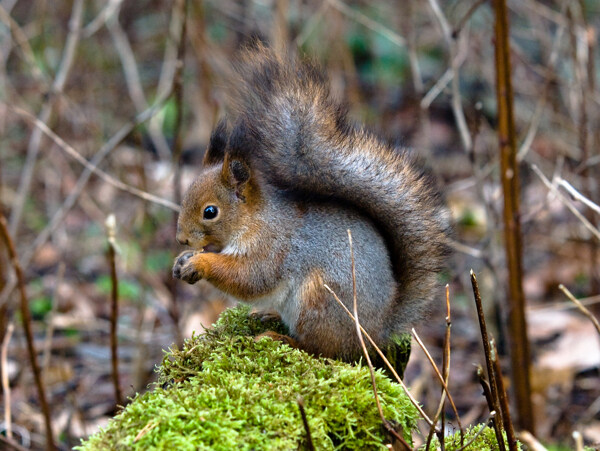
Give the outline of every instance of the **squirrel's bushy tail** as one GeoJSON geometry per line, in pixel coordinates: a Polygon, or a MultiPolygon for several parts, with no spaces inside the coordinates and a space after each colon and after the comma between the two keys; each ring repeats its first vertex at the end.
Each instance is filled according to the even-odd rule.
{"type": "Polygon", "coordinates": [[[373,220],[387,240],[398,284],[398,295],[409,316],[416,315],[432,296],[436,276],[443,267],[446,257],[449,226],[449,215],[432,180],[404,149],[395,149],[368,132],[349,123],[346,116],[346,109],[332,98],[327,79],[317,67],[308,62],[275,54],[261,45],[257,45],[243,54],[236,68],[237,77],[233,84],[231,98],[234,105],[234,127],[229,145],[243,152],[271,183],[301,194],[321,196],[350,205],[373,220]]]}

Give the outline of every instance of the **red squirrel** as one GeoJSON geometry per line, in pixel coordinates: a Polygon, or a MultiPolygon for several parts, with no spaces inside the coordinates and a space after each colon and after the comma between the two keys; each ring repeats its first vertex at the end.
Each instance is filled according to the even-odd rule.
{"type": "Polygon", "coordinates": [[[191,284],[203,279],[229,295],[260,310],[275,310],[289,329],[290,338],[274,336],[314,354],[350,360],[362,355],[353,322],[323,285],[327,284],[352,311],[353,286],[347,229],[352,232],[359,321],[378,345],[385,346],[398,333],[407,331],[425,314],[433,298],[443,293],[436,279],[448,255],[449,215],[430,176],[415,161],[409,150],[394,148],[372,134],[348,121],[345,108],[331,96],[325,73],[309,61],[278,54],[260,44],[244,52],[236,66],[236,75],[231,90],[232,116],[221,121],[213,131],[200,173],[183,198],[177,228],[177,241],[192,248],[176,257],[172,275],[191,284]]]}

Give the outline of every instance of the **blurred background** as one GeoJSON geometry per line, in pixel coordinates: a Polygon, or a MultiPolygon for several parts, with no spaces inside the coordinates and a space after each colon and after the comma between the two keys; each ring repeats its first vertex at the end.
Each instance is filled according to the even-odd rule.
{"type": "MultiPolygon", "coordinates": [[[[436,175],[455,219],[454,256],[440,283],[439,306],[417,330],[439,365],[446,322],[444,284],[449,283],[452,309],[452,342],[450,388],[464,424],[485,420],[489,412],[474,371],[483,358],[469,275],[471,267],[477,273],[489,324],[502,355],[506,355],[507,279],[503,233],[495,91],[493,13],[490,2],[475,0],[438,1],[262,0],[109,0],[1,0],[0,11],[0,212],[5,216],[24,274],[37,356],[51,412],[53,434],[62,449],[68,449],[103,426],[118,411],[112,379],[110,342],[112,286],[109,235],[115,247],[119,313],[117,327],[120,385],[124,399],[150,387],[164,350],[210,325],[232,302],[204,283],[191,286],[171,279],[172,260],[182,249],[175,241],[176,205],[197,171],[212,127],[225,112],[224,80],[239,48],[255,38],[312,57],[328,70],[334,95],[350,105],[352,117],[399,146],[413,147],[436,175]],[[114,227],[105,226],[108,216],[115,215],[114,227]]],[[[538,439],[554,449],[573,448],[572,431],[582,432],[587,444],[600,443],[600,339],[591,321],[580,313],[557,286],[563,284],[597,315],[600,311],[600,186],[600,78],[598,40],[600,8],[599,0],[509,0],[515,115],[521,188],[525,291],[532,356],[532,394],[538,439]]],[[[14,268],[3,244],[0,248],[0,336],[3,340],[1,435],[10,423],[13,439],[25,448],[44,448],[46,431],[29,361],[14,268]]],[[[441,388],[422,352],[415,347],[405,380],[428,413],[436,411],[441,388]]],[[[458,427],[448,408],[448,428],[458,427]]],[[[509,360],[502,360],[507,376],[509,360]]]]}

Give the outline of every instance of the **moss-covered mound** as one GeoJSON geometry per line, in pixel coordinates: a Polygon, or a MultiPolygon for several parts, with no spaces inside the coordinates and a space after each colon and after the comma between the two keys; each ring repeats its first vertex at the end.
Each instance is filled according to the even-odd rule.
{"type": "MultiPolygon", "coordinates": [[[[127,407],[109,423],[107,427],[85,441],[79,449],[128,449],[138,447],[142,449],[272,449],[281,450],[302,448],[307,434],[296,402],[299,397],[303,398],[312,440],[317,449],[383,449],[390,440],[383,428],[374,400],[368,368],[325,359],[317,359],[303,352],[266,338],[256,341],[252,337],[265,330],[282,329],[280,324],[266,324],[248,316],[248,308],[238,307],[224,313],[213,329],[187,340],[182,349],[172,349],[167,353],[160,369],[160,378],[153,391],[135,397],[127,407]]],[[[377,372],[377,386],[385,418],[395,423],[408,442],[417,419],[417,413],[399,385],[390,381],[383,373],[377,372]]]]}

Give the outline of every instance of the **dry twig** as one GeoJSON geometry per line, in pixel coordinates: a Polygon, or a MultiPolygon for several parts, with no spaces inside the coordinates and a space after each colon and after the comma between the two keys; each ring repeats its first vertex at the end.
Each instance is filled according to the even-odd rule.
{"type": "Polygon", "coordinates": [[[510,451],[517,451],[517,441],[514,430],[512,420],[510,414],[508,397],[505,389],[499,356],[494,340],[491,340],[492,354],[492,359],[494,367],[495,377],[498,387],[499,405],[501,409],[502,421],[507,436],[508,446],[510,451]]]}
{"type": "Polygon", "coordinates": [[[575,189],[571,184],[562,178],[558,178],[557,184],[562,187],[574,198],[578,200],[597,213],[600,214],[600,206],[592,201],[588,198],[575,189]]]}
{"type": "Polygon", "coordinates": [[[118,279],[116,267],[116,220],[114,214],[110,214],[107,218],[105,223],[107,231],[108,253],[108,258],[110,270],[111,284],[111,302],[110,325],[110,339],[111,357],[112,379],[114,388],[116,405],[123,405],[122,395],[119,380],[118,357],[118,338],[117,334],[118,318],[118,279]]]}
{"type": "MultiPolygon", "coordinates": [[[[451,316],[449,290],[449,286],[447,283],[446,288],[446,307],[447,311],[446,320],[446,330],[444,340],[444,350],[443,357],[442,374],[440,375],[434,361],[414,329],[412,329],[413,335],[431,363],[434,370],[442,382],[442,396],[439,404],[433,419],[434,425],[441,416],[440,439],[440,443],[443,450],[444,446],[443,440],[445,427],[444,422],[445,418],[443,414],[443,410],[445,405],[446,395],[450,402],[460,431],[461,439],[461,446],[464,442],[464,433],[459,414],[453,399],[448,389],[450,361],[450,340],[451,316]]],[[[429,449],[430,444],[435,428],[431,426],[426,443],[426,449],[429,449]]]]}
{"type": "Polygon", "coordinates": [[[575,305],[584,315],[590,319],[599,334],[600,334],[600,324],[597,318],[577,299],[575,297],[563,284],[559,284],[559,288],[575,305]]]}
{"type": "MultiPolygon", "coordinates": [[[[500,412],[498,388],[496,377],[492,360],[490,341],[488,336],[487,327],[483,310],[477,279],[472,269],[470,275],[474,294],[479,322],[485,357],[487,372],[489,383],[489,394],[486,393],[486,398],[491,411],[500,412]]],[[[494,423],[497,427],[495,428],[498,442],[502,451],[504,448],[503,436],[501,432],[503,428],[501,415],[494,418],[494,423]]],[[[480,379],[485,392],[486,390],[485,381],[482,372],[480,379]]]]}
{"type": "Polygon", "coordinates": [[[48,450],[54,450],[55,448],[53,437],[50,408],[47,400],[40,369],[38,364],[31,322],[31,315],[25,289],[25,285],[23,272],[17,256],[14,243],[8,230],[8,226],[5,217],[0,212],[0,233],[7,249],[11,263],[15,271],[19,289],[22,320],[25,333],[29,358],[32,369],[44,420],[46,432],[46,446],[48,450]]]}
{"type": "MultiPolygon", "coordinates": [[[[119,3],[107,18],[106,22],[107,28],[115,45],[114,46],[118,53],[122,65],[126,83],[130,97],[137,111],[140,112],[149,107],[145,96],[137,66],[134,53],[127,35],[121,26],[119,22],[120,0],[119,3]]],[[[170,153],[169,145],[159,125],[156,121],[150,121],[150,125],[148,128],[148,133],[151,140],[158,153],[163,159],[167,159],[170,153]]]]}
{"type": "MultiPolygon", "coordinates": [[[[47,123],[50,118],[54,108],[54,102],[56,94],[62,93],[74,60],[76,48],[79,42],[79,37],[83,12],[83,0],[74,0],[69,26],[69,32],[66,39],[65,46],[62,59],[48,97],[41,109],[38,118],[43,124],[47,123]]],[[[27,155],[17,192],[17,197],[13,205],[10,221],[10,232],[11,236],[15,236],[21,221],[24,206],[29,193],[42,138],[42,131],[37,127],[32,133],[27,148],[27,155]]]]}
{"type": "Polygon", "coordinates": [[[4,397],[4,422],[5,432],[8,439],[12,439],[11,402],[11,392],[8,373],[7,362],[7,358],[8,346],[15,326],[10,322],[7,327],[5,335],[3,338],[0,356],[0,363],[2,370],[2,390],[4,397]]]}
{"type": "MultiPolygon", "coordinates": [[[[491,413],[496,413],[498,412],[492,408],[495,404],[491,390],[490,384],[485,378],[484,372],[482,367],[478,365],[477,372],[477,376],[484,393],[484,395],[491,413]]],[[[491,419],[492,424],[496,437],[498,443],[498,447],[499,451],[505,451],[505,444],[503,438],[502,432],[502,428],[500,424],[501,420],[496,414],[491,419]]]]}
{"type": "Polygon", "coordinates": [[[431,365],[442,387],[443,392],[442,399],[434,417],[432,421],[435,425],[441,413],[441,409],[445,400],[446,396],[447,396],[453,408],[458,423],[462,432],[462,425],[460,425],[460,422],[457,409],[453,399],[449,391],[447,386],[447,382],[446,378],[442,375],[434,361],[431,355],[413,327],[412,333],[416,340],[419,345],[425,354],[431,365]]]}
{"type": "Polygon", "coordinates": [[[107,183],[116,188],[129,193],[142,199],[168,208],[178,213],[179,209],[178,204],[154,195],[120,181],[100,169],[94,164],[85,159],[78,151],[53,132],[46,124],[26,111],[18,107],[8,106],[8,108],[29,121],[55,143],[64,152],[107,183]]]}
{"type": "MultiPolygon", "coordinates": [[[[139,125],[145,122],[154,115],[170,95],[171,89],[163,92],[157,99],[154,105],[138,115],[134,120],[126,124],[122,127],[99,149],[90,162],[90,167],[86,166],[85,170],[81,174],[77,182],[59,209],[54,215],[46,226],[37,236],[29,248],[24,253],[21,260],[23,266],[27,267],[33,257],[39,248],[49,239],[51,235],[62,222],[70,210],[75,204],[81,195],[93,171],[104,159],[113,150],[139,125]]],[[[0,294],[0,307],[6,302],[17,284],[14,278],[8,281],[0,294]]]]}
{"type": "Polygon", "coordinates": [[[406,42],[404,38],[395,32],[384,26],[380,23],[372,19],[355,9],[350,7],[340,0],[327,0],[327,3],[345,15],[360,23],[366,27],[386,38],[391,42],[401,47],[406,47],[406,42]]]}
{"type": "Polygon", "coordinates": [[[302,397],[298,397],[297,402],[303,423],[306,433],[306,446],[309,451],[314,451],[315,449],[312,439],[309,425],[304,407],[304,401],[302,397]]]}
{"type": "Polygon", "coordinates": [[[587,229],[600,241],[600,231],[591,224],[577,209],[570,200],[565,197],[557,188],[557,187],[550,182],[536,165],[532,164],[531,168],[544,184],[557,198],[561,202],[576,216],[586,229],[587,229]]]}
{"type": "Polygon", "coordinates": [[[470,154],[473,147],[473,140],[467,124],[462,104],[462,98],[460,92],[460,86],[459,73],[460,63],[465,59],[459,58],[460,52],[459,45],[459,41],[453,38],[452,30],[437,0],[429,0],[430,7],[442,30],[443,37],[448,47],[450,55],[450,71],[452,95],[451,103],[453,112],[463,145],[465,151],[470,154]]]}

